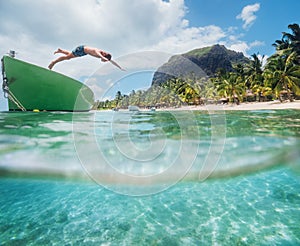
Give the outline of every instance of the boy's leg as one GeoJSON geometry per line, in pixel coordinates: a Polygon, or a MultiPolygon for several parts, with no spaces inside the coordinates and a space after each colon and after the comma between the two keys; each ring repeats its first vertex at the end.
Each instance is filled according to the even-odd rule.
{"type": "Polygon", "coordinates": [[[58,48],[54,53],[54,54],[61,53],[67,55],[70,53],[72,53],[66,50],[64,50],[60,48],[58,48]]]}
{"type": "Polygon", "coordinates": [[[69,53],[65,56],[63,56],[59,57],[51,62],[48,67],[50,69],[52,69],[55,64],[62,61],[71,59],[77,57],[72,54],[74,53],[69,53]]]}

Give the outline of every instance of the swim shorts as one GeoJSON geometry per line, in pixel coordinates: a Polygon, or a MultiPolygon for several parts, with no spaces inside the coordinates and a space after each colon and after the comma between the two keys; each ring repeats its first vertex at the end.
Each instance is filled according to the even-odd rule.
{"type": "Polygon", "coordinates": [[[72,52],[73,55],[79,57],[87,55],[84,51],[84,45],[79,45],[81,46],[76,47],[72,52]]]}

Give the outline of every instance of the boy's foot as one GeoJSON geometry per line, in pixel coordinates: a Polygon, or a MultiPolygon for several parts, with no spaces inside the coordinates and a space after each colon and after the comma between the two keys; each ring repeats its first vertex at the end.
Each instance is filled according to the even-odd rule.
{"type": "Polygon", "coordinates": [[[63,53],[61,49],[59,48],[53,53],[55,54],[59,53],[63,53]]]}
{"type": "Polygon", "coordinates": [[[53,68],[54,64],[51,62],[48,67],[50,70],[53,68]]]}

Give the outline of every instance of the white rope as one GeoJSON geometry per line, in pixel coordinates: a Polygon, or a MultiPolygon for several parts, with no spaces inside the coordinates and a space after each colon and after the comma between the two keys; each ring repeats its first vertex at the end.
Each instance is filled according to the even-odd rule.
{"type": "MultiPolygon", "coordinates": [[[[9,99],[10,100],[14,103],[15,103],[17,107],[23,111],[26,111],[26,109],[16,97],[10,90],[8,86],[8,81],[5,73],[4,64],[3,58],[2,57],[1,62],[2,71],[3,83],[2,88],[4,93],[4,97],[9,99]]],[[[14,55],[16,53],[12,51],[11,51],[14,55]]]]}
{"type": "Polygon", "coordinates": [[[16,104],[17,107],[23,111],[26,111],[26,109],[16,97],[9,89],[6,85],[4,89],[3,87],[3,89],[7,94],[8,99],[12,101],[12,102],[16,104]]]}

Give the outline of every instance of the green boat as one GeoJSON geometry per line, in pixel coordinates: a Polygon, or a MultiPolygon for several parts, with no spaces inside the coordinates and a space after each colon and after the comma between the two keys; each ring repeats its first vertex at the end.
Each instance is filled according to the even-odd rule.
{"type": "Polygon", "coordinates": [[[94,103],[94,94],[90,88],[78,81],[64,75],[17,59],[12,56],[5,55],[2,59],[2,65],[3,87],[4,95],[8,100],[8,107],[10,111],[89,111],[92,107],[94,103]]]}

